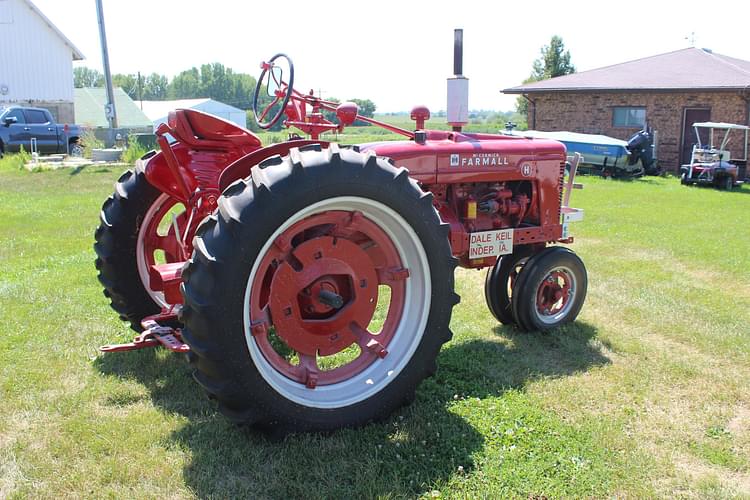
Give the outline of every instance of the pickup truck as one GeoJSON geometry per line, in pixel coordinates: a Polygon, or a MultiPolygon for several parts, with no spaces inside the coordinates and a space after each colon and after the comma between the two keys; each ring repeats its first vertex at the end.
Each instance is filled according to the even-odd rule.
{"type": "Polygon", "coordinates": [[[74,156],[82,156],[83,148],[80,142],[80,127],[76,125],[62,125],[56,124],[48,109],[16,106],[0,107],[0,158],[4,153],[20,151],[21,145],[27,153],[32,150],[31,146],[32,138],[36,138],[37,151],[41,154],[68,153],[74,156]]]}

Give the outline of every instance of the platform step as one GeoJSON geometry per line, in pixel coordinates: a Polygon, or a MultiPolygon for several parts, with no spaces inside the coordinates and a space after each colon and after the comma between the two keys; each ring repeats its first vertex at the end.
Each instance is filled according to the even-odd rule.
{"type": "Polygon", "coordinates": [[[150,289],[164,292],[165,300],[170,304],[183,304],[183,298],[179,288],[182,281],[182,272],[185,262],[169,263],[152,265],[150,269],[150,289]]]}

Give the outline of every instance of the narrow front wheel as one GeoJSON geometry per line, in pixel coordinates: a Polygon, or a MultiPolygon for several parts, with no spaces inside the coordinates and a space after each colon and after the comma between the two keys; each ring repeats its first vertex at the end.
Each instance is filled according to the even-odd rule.
{"type": "Polygon", "coordinates": [[[545,331],[575,320],[584,302],[587,289],[587,274],[582,261],[575,253],[567,248],[557,246],[548,248],[531,258],[518,278],[512,299],[513,314],[520,326],[527,330],[545,331]]]}
{"type": "Polygon", "coordinates": [[[497,320],[504,324],[514,324],[515,320],[512,310],[512,294],[519,275],[532,253],[532,248],[527,245],[518,247],[512,254],[501,256],[494,266],[488,270],[485,281],[485,299],[490,311],[497,320]]]}

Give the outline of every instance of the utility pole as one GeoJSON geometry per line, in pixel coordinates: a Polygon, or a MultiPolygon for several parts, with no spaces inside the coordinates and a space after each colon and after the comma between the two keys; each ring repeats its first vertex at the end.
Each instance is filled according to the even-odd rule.
{"type": "Polygon", "coordinates": [[[143,110],[142,101],[143,101],[142,94],[142,90],[141,75],[140,71],[138,71],[137,76],[138,80],[137,85],[138,83],[138,96],[140,103],[140,109],[143,110]]]}
{"type": "Polygon", "coordinates": [[[105,83],[107,94],[107,103],[105,106],[105,114],[108,120],[110,128],[109,141],[108,148],[114,144],[114,131],[118,126],[113,87],[110,68],[106,35],[103,11],[102,0],[96,0],[96,4],[103,63],[105,83]]]}

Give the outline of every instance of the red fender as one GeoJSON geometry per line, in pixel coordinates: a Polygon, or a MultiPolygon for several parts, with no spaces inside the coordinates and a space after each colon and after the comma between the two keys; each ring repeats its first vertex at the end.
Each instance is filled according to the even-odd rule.
{"type": "Polygon", "coordinates": [[[300,139],[272,145],[257,150],[248,154],[234,162],[221,172],[219,179],[219,189],[221,193],[232,183],[237,180],[250,176],[251,169],[265,159],[277,155],[284,156],[288,154],[291,149],[313,144],[319,144],[324,148],[328,146],[330,142],[317,140],[300,139]]]}
{"type": "MultiPolygon", "coordinates": [[[[143,171],[149,183],[161,191],[182,202],[187,204],[188,200],[185,196],[182,189],[174,175],[167,164],[167,160],[163,152],[153,151],[136,162],[136,168],[143,171]]],[[[171,147],[175,156],[181,164],[186,164],[189,160],[189,155],[190,149],[182,144],[176,143],[171,147]]],[[[196,190],[197,184],[192,176],[188,176],[188,188],[192,190],[196,190]]]]}

